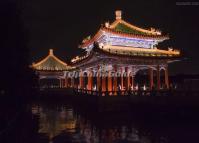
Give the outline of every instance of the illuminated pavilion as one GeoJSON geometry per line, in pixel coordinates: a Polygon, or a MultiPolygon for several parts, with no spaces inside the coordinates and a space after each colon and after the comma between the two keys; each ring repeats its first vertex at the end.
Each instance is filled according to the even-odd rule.
{"type": "Polygon", "coordinates": [[[107,92],[111,95],[116,95],[118,91],[139,90],[139,86],[135,84],[134,78],[139,71],[145,70],[148,74],[148,85],[144,85],[143,90],[150,90],[154,89],[159,90],[164,87],[164,89],[168,89],[169,85],[168,64],[179,60],[181,55],[180,51],[169,48],[167,50],[163,50],[158,47],[158,43],[162,42],[169,39],[168,35],[163,35],[160,31],[153,28],[147,29],[140,28],[123,20],[122,17],[122,12],[119,10],[115,12],[115,21],[112,23],[107,22],[103,25],[102,25],[94,36],[89,36],[83,40],[80,47],[86,51],[86,54],[82,56],[77,56],[71,60],[71,66],[69,66],[54,56],[52,50],[45,59],[38,63],[31,66],[36,70],[39,71],[40,78],[46,77],[50,77],[49,70],[52,75],[60,80],[60,87],[70,87],[81,90],[101,92],[107,92]],[[165,82],[161,83],[161,71],[163,71],[164,81],[165,82]],[[78,73],[78,77],[68,75],[72,73],[78,73]],[[47,64],[52,62],[54,64],[47,64]]]}
{"type": "Polygon", "coordinates": [[[162,42],[169,39],[168,35],[164,35],[159,31],[152,28],[148,30],[135,26],[127,22],[122,19],[122,12],[118,10],[115,13],[116,17],[113,23],[106,22],[98,31],[93,37],[89,37],[83,40],[83,41],[80,47],[81,48],[86,50],[87,54],[81,57],[78,56],[71,60],[72,64],[79,70],[80,75],[79,84],[79,88],[82,89],[113,92],[120,90],[134,90],[136,86],[134,82],[134,78],[137,72],[141,70],[147,70],[149,77],[149,89],[151,89],[155,86],[158,91],[161,88],[160,71],[164,69],[164,82],[165,88],[169,88],[168,68],[168,64],[173,62],[177,60],[180,56],[180,51],[169,48],[166,50],[162,50],[158,48],[158,43],[162,42]],[[154,72],[156,72],[156,83],[154,83],[154,72]],[[89,77],[86,80],[85,77],[89,77]]]}
{"type": "Polygon", "coordinates": [[[40,87],[49,88],[63,88],[65,87],[66,71],[69,71],[73,69],[74,68],[70,66],[55,56],[53,52],[53,49],[50,49],[49,52],[48,56],[43,59],[40,61],[36,63],[33,63],[31,66],[36,72],[39,78],[40,87]]]}

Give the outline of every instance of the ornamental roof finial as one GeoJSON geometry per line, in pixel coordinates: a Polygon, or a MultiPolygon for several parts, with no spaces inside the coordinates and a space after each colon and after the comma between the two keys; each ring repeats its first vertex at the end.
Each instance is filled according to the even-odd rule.
{"type": "Polygon", "coordinates": [[[109,28],[110,25],[109,22],[105,22],[105,27],[108,28],[109,28]]]}
{"type": "Polygon", "coordinates": [[[49,55],[55,55],[53,53],[53,49],[49,49],[49,55]]]}
{"type": "Polygon", "coordinates": [[[117,10],[115,11],[116,19],[117,20],[122,19],[122,11],[121,10],[117,10]]]}

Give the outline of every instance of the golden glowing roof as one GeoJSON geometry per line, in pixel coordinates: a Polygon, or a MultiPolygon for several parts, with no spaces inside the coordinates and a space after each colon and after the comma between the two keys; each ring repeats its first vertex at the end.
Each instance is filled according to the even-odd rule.
{"type": "Polygon", "coordinates": [[[100,48],[101,49],[107,52],[116,54],[120,54],[136,56],[152,56],[150,57],[157,56],[180,56],[180,51],[178,50],[174,50],[171,48],[170,48],[167,50],[163,50],[155,48],[151,49],[141,48],[130,47],[116,46],[107,45],[100,48]]]}
{"type": "Polygon", "coordinates": [[[161,35],[161,32],[152,28],[149,30],[138,27],[123,20],[122,19],[122,12],[118,10],[117,12],[116,10],[116,20],[109,26],[110,25],[105,25],[106,27],[114,30],[119,32],[132,34],[141,35],[161,35]]]}
{"type": "Polygon", "coordinates": [[[71,61],[73,64],[87,60],[91,59],[93,57],[94,53],[99,53],[103,55],[105,54],[106,56],[108,53],[108,56],[124,57],[127,58],[127,57],[132,58],[151,58],[149,59],[159,58],[168,59],[173,58],[177,58],[181,57],[181,54],[179,50],[175,50],[171,48],[168,48],[168,50],[163,50],[156,48],[151,49],[143,48],[130,47],[116,46],[108,45],[102,46],[96,45],[98,46],[94,46],[94,50],[93,48],[92,52],[88,53],[85,55],[80,57],[78,56],[72,59],[71,61]]]}
{"type": "Polygon", "coordinates": [[[48,56],[44,58],[44,59],[37,63],[33,63],[31,67],[36,70],[54,71],[60,71],[73,69],[73,67],[67,65],[67,64],[56,57],[53,52],[53,49],[50,49],[49,52],[48,56]]]}
{"type": "Polygon", "coordinates": [[[153,28],[148,29],[144,29],[136,26],[127,22],[122,19],[121,11],[116,11],[116,20],[111,24],[110,24],[107,22],[106,22],[104,27],[101,27],[97,33],[91,38],[90,37],[83,40],[82,45],[79,47],[84,47],[89,45],[90,44],[96,41],[103,33],[104,32],[110,33],[115,35],[127,37],[133,38],[148,39],[152,39],[162,41],[169,39],[170,38],[166,35],[162,35],[162,34],[160,31],[153,28]]]}

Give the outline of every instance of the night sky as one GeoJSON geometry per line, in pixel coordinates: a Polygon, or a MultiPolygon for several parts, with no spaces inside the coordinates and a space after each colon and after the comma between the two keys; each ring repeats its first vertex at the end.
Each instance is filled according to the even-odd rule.
{"type": "Polygon", "coordinates": [[[55,49],[55,54],[63,60],[66,61],[75,56],[81,53],[81,49],[78,49],[78,46],[85,37],[95,34],[100,27],[100,25],[106,22],[106,21],[113,22],[115,18],[115,10],[121,9],[123,13],[122,17],[124,20],[140,27],[147,28],[153,27],[161,30],[162,32],[170,35],[170,40],[159,45],[164,48],[170,46],[180,50],[184,53],[186,60],[170,65],[170,73],[181,73],[194,74],[199,73],[199,67],[198,63],[199,59],[198,55],[199,51],[198,40],[199,42],[199,5],[182,5],[176,4],[177,1],[145,0],[146,1],[138,0],[113,0],[115,1],[107,0],[95,1],[75,0],[71,1],[67,0],[24,0],[19,3],[19,7],[22,12],[20,15],[25,31],[27,31],[27,48],[29,48],[30,54],[30,62],[36,62],[47,55],[49,47],[55,49]]]}

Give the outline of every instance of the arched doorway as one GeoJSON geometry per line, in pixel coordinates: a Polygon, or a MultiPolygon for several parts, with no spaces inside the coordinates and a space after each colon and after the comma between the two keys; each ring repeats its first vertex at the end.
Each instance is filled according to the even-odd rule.
{"type": "Polygon", "coordinates": [[[134,85],[135,87],[134,82],[134,76],[133,72],[129,72],[128,74],[129,78],[129,90],[134,90],[134,85]]]}
{"type": "Polygon", "coordinates": [[[149,80],[148,68],[142,68],[144,69],[139,69],[141,70],[137,71],[134,77],[134,89],[137,90],[148,90],[149,88],[149,83],[150,85],[149,80]]]}
{"type": "Polygon", "coordinates": [[[92,90],[95,91],[97,90],[97,72],[96,71],[92,71],[92,90]]]}
{"type": "Polygon", "coordinates": [[[89,73],[85,72],[83,74],[83,89],[87,89],[88,81],[88,74],[89,73]]]}
{"type": "Polygon", "coordinates": [[[165,69],[164,68],[160,68],[160,89],[166,89],[165,80],[165,69]]]}

